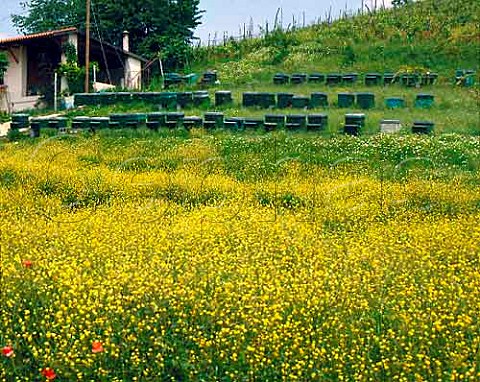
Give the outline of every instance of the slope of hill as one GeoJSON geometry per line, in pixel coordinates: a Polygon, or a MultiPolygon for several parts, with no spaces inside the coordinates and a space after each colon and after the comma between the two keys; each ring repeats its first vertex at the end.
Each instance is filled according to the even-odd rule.
{"type": "Polygon", "coordinates": [[[479,56],[479,45],[480,2],[474,0],[421,0],[403,7],[345,17],[331,23],[325,22],[302,29],[284,31],[278,28],[261,38],[247,40],[239,42],[231,41],[222,46],[197,49],[195,56],[195,69],[214,68],[220,71],[224,83],[247,83],[254,78],[270,78],[271,73],[278,71],[325,71],[337,69],[358,71],[395,70],[404,67],[426,69],[431,69],[451,76],[452,70],[458,67],[478,68],[479,56]]]}

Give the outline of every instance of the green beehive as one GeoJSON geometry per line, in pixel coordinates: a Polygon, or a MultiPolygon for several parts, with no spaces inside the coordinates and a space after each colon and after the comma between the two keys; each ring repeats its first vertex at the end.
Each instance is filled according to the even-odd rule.
{"type": "Polygon", "coordinates": [[[48,128],[54,129],[58,129],[58,122],[56,118],[51,118],[49,119],[48,120],[48,128]]]}
{"type": "Polygon", "coordinates": [[[72,121],[72,128],[75,130],[85,130],[90,128],[90,118],[85,116],[77,116],[79,117],[74,117],[72,121]]]}
{"type": "Polygon", "coordinates": [[[13,129],[17,129],[26,128],[30,127],[30,122],[29,118],[30,118],[28,114],[12,114],[11,119],[11,128],[13,129]]]}
{"type": "Polygon", "coordinates": [[[355,94],[349,93],[338,93],[338,107],[341,108],[347,108],[353,106],[355,102],[355,94]]]}
{"type": "Polygon", "coordinates": [[[196,73],[189,73],[191,74],[184,75],[182,79],[182,81],[186,84],[192,85],[196,83],[197,83],[198,79],[199,79],[199,75],[196,73]]]}
{"type": "Polygon", "coordinates": [[[241,117],[231,117],[225,119],[224,124],[225,128],[230,129],[236,131],[240,131],[244,130],[244,127],[245,119],[241,117]]]}
{"type": "Polygon", "coordinates": [[[266,109],[275,107],[276,105],[276,97],[275,93],[270,93],[264,92],[266,93],[260,93],[258,96],[258,100],[257,104],[261,107],[266,109]]]}
{"type": "Polygon", "coordinates": [[[400,78],[401,82],[404,86],[411,87],[415,87],[420,84],[421,84],[421,78],[420,74],[416,73],[409,73],[405,74],[402,74],[400,78]]]}
{"type": "Polygon", "coordinates": [[[156,130],[159,128],[163,128],[166,127],[166,113],[164,112],[153,112],[147,114],[147,126],[149,129],[156,130]]]}
{"type": "Polygon", "coordinates": [[[216,91],[215,94],[215,105],[216,107],[227,106],[233,104],[233,100],[232,93],[231,91],[216,91]]]}
{"type": "Polygon", "coordinates": [[[360,135],[361,129],[358,125],[344,125],[344,134],[349,135],[356,136],[360,135]]]}
{"type": "Polygon", "coordinates": [[[163,97],[161,92],[152,92],[148,93],[148,103],[151,105],[156,105],[161,106],[163,97]]]}
{"type": "Polygon", "coordinates": [[[365,114],[346,114],[345,117],[344,134],[358,136],[365,125],[365,114]]]}
{"type": "Polygon", "coordinates": [[[464,86],[469,87],[471,87],[475,85],[475,76],[476,72],[473,70],[466,70],[465,77],[464,86]]]}
{"type": "Polygon", "coordinates": [[[115,114],[110,114],[110,121],[111,127],[124,127],[128,119],[125,114],[121,113],[113,113],[115,114]]]}
{"type": "Polygon", "coordinates": [[[129,128],[136,129],[145,125],[146,123],[147,115],[142,113],[131,113],[133,114],[127,113],[129,114],[125,114],[125,127],[129,128]]]}
{"type": "Polygon", "coordinates": [[[396,76],[395,77],[395,73],[389,72],[385,72],[383,76],[383,81],[384,85],[389,85],[394,84],[396,76]]]}
{"type": "Polygon", "coordinates": [[[274,75],[273,82],[276,85],[281,85],[288,84],[290,80],[290,77],[287,75],[283,73],[278,73],[274,75]]]}
{"type": "Polygon", "coordinates": [[[203,120],[201,117],[195,116],[188,116],[190,117],[185,117],[183,120],[183,126],[185,129],[190,130],[193,128],[201,128],[203,125],[203,120]]]}
{"type": "Polygon", "coordinates": [[[93,117],[90,119],[90,123],[96,123],[99,129],[105,129],[109,127],[110,119],[109,117],[93,117]]]}
{"type": "Polygon", "coordinates": [[[428,94],[418,94],[416,97],[415,103],[415,107],[420,108],[429,108],[433,106],[434,102],[434,95],[428,94]]]}
{"type": "Polygon", "coordinates": [[[201,85],[206,86],[213,85],[218,79],[218,77],[217,72],[209,72],[211,71],[203,73],[201,80],[201,85]]]}
{"type": "Polygon", "coordinates": [[[116,113],[110,115],[110,122],[109,126],[113,128],[119,127],[120,128],[130,128],[135,129],[142,126],[146,124],[147,115],[142,113],[124,113],[120,114],[116,113]]]}
{"type": "Polygon", "coordinates": [[[357,113],[350,113],[345,115],[345,124],[348,125],[357,125],[361,127],[364,127],[365,125],[365,114],[357,113]]]}
{"type": "Polygon", "coordinates": [[[305,115],[287,115],[286,118],[286,128],[289,130],[297,130],[306,128],[307,124],[307,116],[305,115]]]}
{"type": "Polygon", "coordinates": [[[342,75],[338,73],[331,73],[326,75],[326,84],[330,86],[339,85],[342,83],[342,75]]]}
{"type": "Polygon", "coordinates": [[[412,128],[412,133],[417,134],[429,134],[433,132],[434,127],[434,123],[430,121],[414,121],[412,128]]]}
{"type": "Polygon", "coordinates": [[[162,92],[160,98],[160,105],[163,109],[170,110],[175,110],[177,107],[177,93],[173,92],[162,92]]]}
{"type": "Polygon", "coordinates": [[[421,78],[421,84],[424,85],[434,85],[438,78],[438,74],[436,73],[428,72],[424,74],[423,74],[421,78]]]}
{"type": "Polygon", "coordinates": [[[19,123],[17,122],[11,122],[10,125],[10,130],[19,130],[21,128],[19,123]]]}
{"type": "Polygon", "coordinates": [[[304,109],[310,106],[310,98],[305,96],[294,96],[292,99],[292,108],[300,109],[304,109]]]}
{"type": "Polygon", "coordinates": [[[405,107],[405,101],[403,98],[399,97],[390,97],[385,99],[385,103],[386,107],[390,109],[403,108],[405,107]]]}
{"type": "Polygon", "coordinates": [[[144,103],[145,101],[145,93],[139,92],[132,92],[131,95],[131,99],[132,103],[144,103]]]}
{"type": "Polygon", "coordinates": [[[74,94],[74,103],[75,107],[84,106],[88,106],[90,102],[89,95],[88,93],[76,93],[78,94],[74,94]]]}
{"type": "Polygon", "coordinates": [[[292,106],[292,102],[294,95],[295,94],[287,93],[278,93],[277,96],[277,106],[279,109],[283,109],[288,108],[292,106]]]}
{"type": "Polygon", "coordinates": [[[103,92],[98,94],[98,99],[101,105],[107,106],[110,105],[114,105],[116,100],[115,95],[115,93],[109,92],[103,92]]]}
{"type": "Polygon", "coordinates": [[[324,83],[326,78],[325,74],[319,73],[313,73],[309,75],[308,80],[309,83],[320,84],[324,83]]]}
{"type": "Polygon", "coordinates": [[[171,112],[166,114],[166,126],[169,128],[183,127],[183,121],[185,117],[185,113],[175,112],[171,112]]]}
{"type": "Polygon", "coordinates": [[[242,96],[242,106],[245,107],[252,107],[257,106],[258,98],[259,100],[260,93],[256,92],[244,92],[242,96]]]}
{"type": "Polygon", "coordinates": [[[290,79],[290,83],[293,84],[297,85],[305,83],[307,81],[308,75],[304,73],[293,73],[290,79]]]}
{"type": "Polygon", "coordinates": [[[67,129],[68,125],[68,118],[64,117],[56,117],[55,119],[57,123],[57,128],[59,129],[63,129],[63,130],[67,129]]]}
{"type": "Polygon", "coordinates": [[[210,107],[211,103],[210,97],[208,91],[197,91],[193,93],[193,105],[196,107],[202,108],[206,108],[210,107]]]}
{"type": "Polygon", "coordinates": [[[128,92],[117,92],[114,97],[116,105],[117,104],[131,104],[133,101],[132,93],[128,92]]]}
{"type": "Polygon", "coordinates": [[[165,88],[168,88],[172,86],[176,86],[180,85],[183,81],[183,77],[180,74],[176,73],[165,73],[164,78],[164,84],[165,88]]]}
{"type": "Polygon", "coordinates": [[[264,126],[264,122],[262,119],[256,118],[245,118],[244,125],[245,129],[258,129],[263,127],[264,126]]]}
{"type": "Polygon", "coordinates": [[[41,137],[40,136],[41,125],[40,122],[38,120],[32,119],[30,126],[30,137],[35,138],[41,137]]]}
{"type": "Polygon", "coordinates": [[[367,73],[364,80],[366,86],[373,86],[380,85],[381,83],[382,75],[379,73],[367,73]]]}
{"type": "Polygon", "coordinates": [[[375,105],[375,95],[372,93],[357,93],[357,104],[359,108],[364,109],[370,109],[374,107],[375,105]]]}
{"type": "Polygon", "coordinates": [[[356,82],[358,78],[358,73],[348,73],[343,75],[342,76],[342,81],[344,84],[348,84],[352,85],[352,84],[356,83],[356,82]]]}
{"type": "Polygon", "coordinates": [[[470,87],[474,86],[475,82],[475,74],[476,74],[475,70],[456,69],[456,84],[461,86],[470,87]]]}
{"type": "Polygon", "coordinates": [[[324,129],[328,124],[328,116],[325,114],[309,114],[307,118],[307,129],[310,130],[316,131],[324,129]]]}
{"type": "Polygon", "coordinates": [[[224,128],[224,113],[216,112],[208,112],[204,114],[204,125],[207,129],[208,127],[212,128],[220,128],[218,129],[224,128]]]}
{"type": "Polygon", "coordinates": [[[192,106],[193,104],[193,93],[191,92],[181,92],[177,93],[177,105],[178,105],[182,108],[188,108],[192,106]]]}
{"type": "Polygon", "coordinates": [[[327,107],[328,105],[328,96],[326,93],[316,92],[311,94],[310,101],[310,108],[327,107]]]}
{"type": "Polygon", "coordinates": [[[264,126],[267,131],[272,131],[276,129],[283,128],[285,127],[285,122],[286,120],[285,115],[269,114],[265,116],[265,122],[264,126]]]}

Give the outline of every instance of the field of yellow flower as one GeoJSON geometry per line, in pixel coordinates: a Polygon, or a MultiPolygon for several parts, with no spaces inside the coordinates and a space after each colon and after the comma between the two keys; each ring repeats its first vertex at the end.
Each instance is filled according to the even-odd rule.
{"type": "Polygon", "coordinates": [[[143,132],[131,137],[106,133],[102,136],[55,138],[0,145],[0,246],[1,262],[0,335],[0,381],[480,381],[480,138],[456,136],[430,137],[338,137],[330,139],[296,135],[205,135],[193,132],[188,135],[172,133],[159,137],[143,132]]]}

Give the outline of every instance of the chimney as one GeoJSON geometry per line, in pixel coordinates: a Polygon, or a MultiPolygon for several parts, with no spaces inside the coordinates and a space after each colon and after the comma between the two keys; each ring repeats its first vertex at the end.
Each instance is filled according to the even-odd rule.
{"type": "Polygon", "coordinates": [[[129,33],[128,31],[124,31],[123,34],[123,50],[127,52],[129,52],[129,33]]]}

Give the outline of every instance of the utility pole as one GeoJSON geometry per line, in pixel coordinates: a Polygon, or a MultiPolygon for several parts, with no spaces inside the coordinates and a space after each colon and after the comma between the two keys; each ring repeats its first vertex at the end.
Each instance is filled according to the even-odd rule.
{"type": "Polygon", "coordinates": [[[89,78],[90,56],[90,0],[86,0],[86,33],[85,56],[85,93],[89,93],[89,78]]]}

